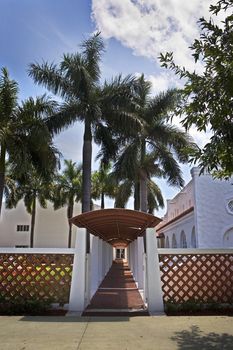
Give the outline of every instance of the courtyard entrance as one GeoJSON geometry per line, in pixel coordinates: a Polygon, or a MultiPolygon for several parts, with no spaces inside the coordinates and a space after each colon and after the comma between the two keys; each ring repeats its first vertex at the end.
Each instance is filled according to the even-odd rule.
{"type": "Polygon", "coordinates": [[[142,316],[148,315],[147,309],[141,295],[140,294],[137,286],[134,280],[132,272],[129,267],[127,261],[120,259],[116,259],[113,263],[109,271],[100,285],[98,289],[92,298],[83,315],[97,316],[98,315],[115,316],[122,315],[127,316],[144,315],[142,316]]]}
{"type": "Polygon", "coordinates": [[[152,251],[156,249],[156,240],[154,227],[160,222],[159,218],[147,213],[125,209],[103,209],[81,214],[71,219],[72,223],[79,227],[77,234],[76,245],[78,249],[77,254],[77,277],[74,277],[79,285],[82,280],[83,286],[78,289],[75,288],[76,281],[72,281],[71,292],[71,298],[74,302],[75,308],[82,309],[83,315],[118,314],[147,314],[148,299],[154,293],[149,285],[150,276],[153,276],[148,269],[150,259],[154,259],[155,255],[152,251]],[[76,301],[81,299],[80,289],[83,293],[83,302],[78,304],[76,301]],[[90,246],[88,242],[86,231],[90,233],[90,246]]]}

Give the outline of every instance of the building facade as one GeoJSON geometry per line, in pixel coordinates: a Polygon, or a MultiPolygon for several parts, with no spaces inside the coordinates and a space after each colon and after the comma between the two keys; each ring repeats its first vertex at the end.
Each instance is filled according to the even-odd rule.
{"type": "MultiPolygon", "coordinates": [[[[67,217],[67,207],[64,207],[55,211],[51,202],[47,202],[47,208],[43,209],[37,204],[35,223],[34,240],[34,247],[39,248],[64,248],[68,246],[68,235],[69,227],[67,217]]],[[[6,209],[3,202],[3,208],[0,220],[0,247],[29,247],[30,241],[31,215],[26,210],[23,201],[20,201],[15,209],[6,209]]],[[[75,203],[74,210],[74,216],[81,213],[81,203],[75,203]]],[[[71,246],[74,247],[75,243],[76,229],[73,225],[72,232],[72,242],[71,246]]]]}
{"type": "Polygon", "coordinates": [[[199,175],[199,169],[194,167],[191,171],[192,179],[173,199],[167,201],[167,211],[161,223],[156,228],[160,247],[181,248],[216,248],[233,247],[233,179],[227,180],[221,180],[213,179],[210,174],[199,175]]]}

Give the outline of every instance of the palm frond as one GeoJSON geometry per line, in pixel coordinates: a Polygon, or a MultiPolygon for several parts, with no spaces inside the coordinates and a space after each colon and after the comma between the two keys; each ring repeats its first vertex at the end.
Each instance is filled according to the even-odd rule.
{"type": "Polygon", "coordinates": [[[161,145],[160,145],[154,153],[154,157],[156,158],[164,173],[164,178],[166,178],[169,184],[173,186],[183,187],[184,186],[184,182],[181,169],[178,163],[175,159],[172,153],[165,147],[161,145]]]}
{"type": "Polygon", "coordinates": [[[156,201],[158,207],[163,208],[164,208],[164,201],[161,190],[157,184],[151,179],[149,179],[147,183],[148,189],[148,195],[153,196],[153,197],[156,201]]]}
{"type": "Polygon", "coordinates": [[[117,192],[115,198],[115,207],[118,208],[125,208],[126,205],[129,199],[133,192],[133,182],[129,180],[126,180],[118,186],[117,192]]]}
{"type": "Polygon", "coordinates": [[[48,62],[44,62],[40,65],[39,63],[31,63],[29,66],[28,72],[29,76],[33,78],[34,82],[45,87],[54,94],[63,97],[69,96],[71,92],[70,86],[67,81],[63,76],[61,69],[56,65],[52,63],[50,65],[48,62]]]}
{"type": "Polygon", "coordinates": [[[11,79],[10,79],[8,71],[5,67],[1,69],[0,82],[0,122],[3,127],[4,123],[9,122],[9,120],[12,116],[13,112],[17,105],[18,90],[18,86],[17,82],[11,79]]]}
{"type": "Polygon", "coordinates": [[[125,179],[129,179],[133,180],[138,173],[139,167],[139,156],[138,152],[139,152],[137,141],[126,146],[119,157],[118,158],[114,165],[114,171],[116,178],[121,179],[119,180],[125,179]]]}
{"type": "Polygon", "coordinates": [[[178,90],[176,89],[170,89],[165,92],[161,92],[156,96],[150,99],[146,108],[145,114],[146,120],[153,120],[157,121],[163,119],[161,120],[166,121],[170,118],[169,112],[174,111],[180,99],[180,94],[178,90]]]}
{"type": "Polygon", "coordinates": [[[81,46],[82,50],[82,54],[86,62],[87,70],[89,73],[91,77],[93,82],[97,82],[100,78],[100,62],[101,56],[104,50],[104,43],[102,38],[101,37],[99,32],[83,42],[81,46]]]}

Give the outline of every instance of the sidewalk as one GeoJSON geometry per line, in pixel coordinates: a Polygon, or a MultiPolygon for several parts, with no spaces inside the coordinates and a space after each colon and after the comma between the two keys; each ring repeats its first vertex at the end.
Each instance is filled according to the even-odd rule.
{"type": "Polygon", "coordinates": [[[117,317],[113,318],[103,317],[84,317],[80,318],[72,317],[12,317],[2,316],[0,319],[0,350],[75,350],[120,350],[133,350],[137,349],[154,350],[163,350],[167,349],[172,350],[222,350],[233,350],[233,318],[225,316],[197,317],[169,317],[165,316],[155,317],[117,317]]]}

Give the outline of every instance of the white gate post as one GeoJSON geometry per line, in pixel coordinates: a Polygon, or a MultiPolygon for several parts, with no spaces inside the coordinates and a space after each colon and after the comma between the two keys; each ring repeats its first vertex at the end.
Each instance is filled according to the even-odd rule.
{"type": "Polygon", "coordinates": [[[78,228],[77,230],[75,248],[72,276],[70,292],[69,305],[69,314],[75,313],[75,315],[81,315],[85,307],[85,294],[86,272],[86,228],[78,228]]]}
{"type": "Polygon", "coordinates": [[[147,294],[148,310],[150,314],[164,313],[164,309],[162,293],[162,287],[160,274],[159,261],[156,237],[154,228],[147,228],[146,231],[146,262],[147,274],[146,272],[147,284],[147,294]]]}

